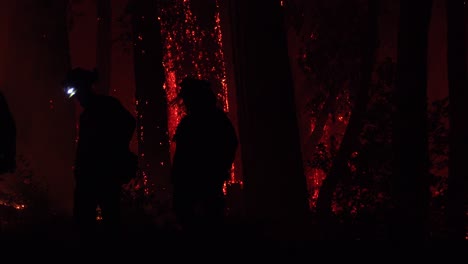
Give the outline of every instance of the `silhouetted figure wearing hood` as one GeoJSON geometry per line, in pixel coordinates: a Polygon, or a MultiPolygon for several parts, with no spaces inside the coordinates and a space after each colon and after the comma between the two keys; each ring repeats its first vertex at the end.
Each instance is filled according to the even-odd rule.
{"type": "Polygon", "coordinates": [[[103,230],[114,232],[120,223],[120,209],[121,187],[126,181],[128,177],[127,173],[131,173],[133,169],[127,166],[136,166],[137,160],[132,160],[132,154],[128,148],[135,129],[136,121],[129,111],[114,97],[97,94],[93,92],[93,83],[97,81],[97,72],[76,68],[69,73],[65,81],[65,88],[68,95],[77,99],[83,109],[79,122],[79,131],[75,165],[74,217],[79,228],[84,234],[93,234],[97,227],[97,218],[96,209],[98,205],[101,209],[103,230]]]}
{"type": "Polygon", "coordinates": [[[2,92],[0,92],[0,175],[2,174],[14,172],[16,168],[16,125],[13,117],[8,105],[7,101],[2,92]]]}
{"type": "Polygon", "coordinates": [[[232,124],[225,112],[217,107],[215,95],[211,89],[209,82],[192,78],[185,78],[180,85],[179,97],[185,106],[186,114],[179,123],[174,138],[176,145],[172,169],[172,180],[174,191],[174,209],[179,222],[184,230],[188,232],[205,232],[215,231],[223,224],[224,218],[225,200],[223,192],[223,186],[225,181],[230,179],[230,174],[238,143],[236,134],[232,124]]]}

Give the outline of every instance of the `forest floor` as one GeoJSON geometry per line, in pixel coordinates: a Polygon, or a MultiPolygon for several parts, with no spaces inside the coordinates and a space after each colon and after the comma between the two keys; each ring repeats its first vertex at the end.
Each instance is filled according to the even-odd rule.
{"type": "MultiPolygon", "coordinates": [[[[313,213],[301,223],[295,222],[287,224],[266,226],[246,221],[240,210],[231,204],[226,226],[222,232],[213,238],[203,233],[196,236],[187,236],[179,231],[172,211],[166,203],[152,203],[155,207],[136,206],[132,199],[123,199],[122,208],[122,227],[118,235],[108,239],[104,236],[99,235],[89,240],[83,240],[74,227],[70,215],[54,213],[50,212],[49,205],[36,198],[31,206],[18,209],[11,206],[0,206],[0,256],[12,258],[15,263],[22,259],[29,263],[28,259],[41,260],[55,259],[62,263],[83,259],[88,263],[95,263],[95,257],[100,258],[106,264],[113,258],[120,264],[124,258],[131,258],[133,263],[139,260],[168,258],[173,260],[189,258],[194,263],[196,258],[200,259],[212,258],[218,261],[232,259],[257,257],[260,263],[274,263],[311,262],[327,258],[327,262],[350,262],[355,259],[360,263],[369,261],[373,263],[388,260],[407,262],[411,256],[417,259],[413,262],[421,262],[421,256],[432,256],[425,261],[430,263],[437,259],[434,255],[458,249],[443,239],[444,230],[435,227],[434,243],[415,243],[411,241],[401,244],[388,242],[387,216],[385,211],[369,214],[360,214],[361,218],[347,218],[339,215],[330,220],[331,229],[325,230],[319,226],[313,213]]],[[[436,219],[443,219],[442,215],[434,213],[436,219]]],[[[468,247],[464,246],[463,256],[468,252],[468,247]]],[[[434,226],[444,226],[436,221],[434,226]]],[[[445,259],[441,263],[451,263],[445,259]]]]}
{"type": "MultiPolygon", "coordinates": [[[[435,262],[438,256],[444,256],[447,251],[458,252],[457,247],[453,247],[444,242],[395,244],[387,241],[374,232],[379,228],[371,224],[364,226],[337,223],[335,232],[327,239],[318,238],[319,228],[312,220],[304,225],[300,224],[288,226],[286,234],[271,236],[270,231],[277,230],[273,227],[257,226],[237,218],[227,218],[227,225],[223,232],[212,237],[202,234],[195,236],[186,236],[177,229],[172,216],[168,215],[156,217],[149,215],[132,212],[124,217],[122,228],[117,236],[108,239],[99,235],[89,240],[83,240],[73,227],[71,218],[66,216],[56,216],[23,223],[15,227],[5,228],[0,233],[1,241],[0,250],[2,257],[10,257],[14,260],[21,262],[31,259],[58,261],[62,263],[80,262],[99,263],[94,261],[101,260],[107,263],[115,260],[119,263],[129,259],[134,263],[138,260],[168,259],[172,263],[201,260],[228,260],[254,258],[262,262],[282,263],[311,262],[315,259],[327,259],[331,262],[337,262],[357,260],[361,262],[404,261],[419,262],[424,258],[430,263],[435,262]]],[[[466,258],[467,246],[463,245],[462,257],[466,258]]],[[[443,263],[452,263],[446,256],[443,263]]]]}

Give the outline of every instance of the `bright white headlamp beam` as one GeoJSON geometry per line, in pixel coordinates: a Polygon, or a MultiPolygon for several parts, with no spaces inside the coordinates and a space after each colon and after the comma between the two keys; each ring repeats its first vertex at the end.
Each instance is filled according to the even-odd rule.
{"type": "Polygon", "coordinates": [[[72,87],[67,87],[66,89],[66,93],[68,96],[68,98],[71,98],[74,94],[75,96],[76,91],[76,88],[72,87]]]}

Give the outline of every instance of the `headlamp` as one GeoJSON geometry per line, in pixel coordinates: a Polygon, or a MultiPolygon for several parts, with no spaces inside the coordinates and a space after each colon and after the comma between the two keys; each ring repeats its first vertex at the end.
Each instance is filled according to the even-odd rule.
{"type": "Polygon", "coordinates": [[[66,95],[67,93],[68,98],[70,98],[76,94],[76,90],[77,91],[75,87],[71,86],[67,86],[65,89],[66,95]]]}

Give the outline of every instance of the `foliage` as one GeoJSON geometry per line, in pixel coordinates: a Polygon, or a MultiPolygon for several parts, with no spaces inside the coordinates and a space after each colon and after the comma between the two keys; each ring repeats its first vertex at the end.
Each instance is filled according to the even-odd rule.
{"type": "Polygon", "coordinates": [[[357,64],[360,60],[360,48],[363,44],[362,31],[362,22],[364,10],[354,1],[316,1],[316,6],[310,22],[313,25],[309,36],[306,40],[305,48],[303,51],[304,56],[299,62],[303,69],[309,72],[320,83],[328,85],[332,82],[341,83],[354,79],[359,74],[357,64]],[[337,10],[343,10],[338,13],[337,10]]]}
{"type": "Polygon", "coordinates": [[[307,140],[316,145],[315,150],[311,156],[304,157],[305,163],[305,168],[309,181],[309,190],[312,194],[312,207],[322,179],[329,170],[334,156],[339,147],[350,117],[355,94],[361,77],[360,66],[362,58],[362,48],[366,40],[364,36],[368,28],[367,24],[367,1],[356,0],[348,1],[331,0],[333,1],[315,0],[311,1],[291,0],[285,2],[286,23],[293,28],[301,43],[296,55],[298,65],[305,77],[309,80],[308,87],[300,87],[306,95],[305,111],[312,128],[312,137],[307,140]],[[309,175],[313,172],[313,176],[309,175]]]}
{"type": "Polygon", "coordinates": [[[364,123],[360,138],[360,143],[356,148],[349,160],[349,165],[351,173],[350,177],[345,178],[336,192],[336,202],[342,208],[350,214],[356,214],[358,210],[367,210],[374,211],[387,206],[389,201],[390,178],[392,173],[392,162],[393,158],[392,145],[392,113],[393,107],[392,100],[392,96],[394,80],[394,75],[391,70],[388,74],[387,71],[393,68],[395,64],[388,58],[379,64],[376,70],[376,79],[371,86],[370,97],[370,101],[363,121],[364,123]]]}
{"type": "Polygon", "coordinates": [[[35,177],[29,161],[24,155],[20,154],[17,157],[17,168],[14,173],[4,176],[0,182],[0,223],[1,229],[7,229],[17,227],[25,228],[29,226],[33,226],[49,219],[54,216],[53,208],[51,208],[47,197],[47,187],[44,180],[35,177]]]}
{"type": "Polygon", "coordinates": [[[305,74],[313,78],[317,85],[322,85],[324,90],[336,85],[341,85],[347,82],[354,80],[359,77],[359,67],[356,67],[359,63],[361,59],[361,48],[365,39],[362,37],[366,29],[366,5],[360,0],[343,1],[335,0],[330,1],[318,0],[311,1],[287,1],[286,10],[286,23],[294,28],[304,44],[297,57],[299,66],[302,68],[305,74]]]}
{"type": "MultiPolygon", "coordinates": [[[[395,62],[388,58],[379,64],[375,73],[376,79],[371,88],[371,99],[366,112],[363,129],[360,138],[360,143],[350,158],[348,164],[351,172],[350,177],[345,177],[335,190],[334,209],[335,213],[345,216],[356,216],[362,211],[375,212],[385,210],[390,206],[390,184],[391,180],[393,155],[392,146],[392,116],[393,110],[392,95],[395,83],[395,62]]],[[[428,127],[431,182],[431,191],[434,202],[443,199],[447,186],[448,154],[448,98],[433,101],[428,108],[428,127]]],[[[309,165],[315,169],[319,169],[327,173],[330,167],[334,155],[325,144],[320,143],[309,165]]],[[[436,204],[433,206],[441,206],[436,204]]]]}
{"type": "Polygon", "coordinates": [[[431,166],[430,175],[431,173],[431,192],[434,197],[444,196],[447,189],[448,165],[448,132],[449,128],[448,123],[448,97],[432,102],[429,106],[429,113],[428,118],[429,126],[429,150],[431,166]]]}

